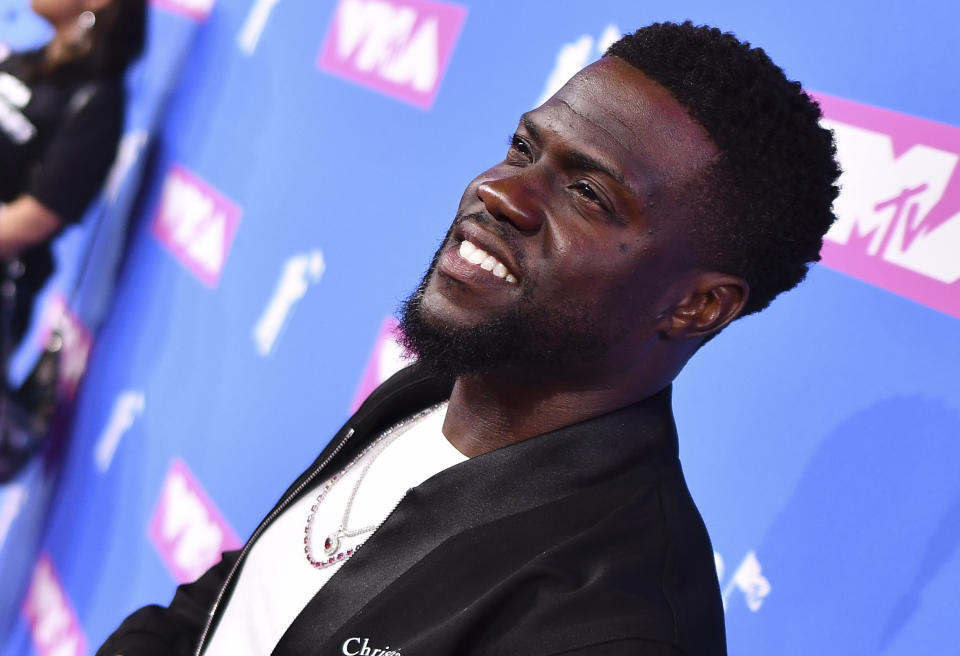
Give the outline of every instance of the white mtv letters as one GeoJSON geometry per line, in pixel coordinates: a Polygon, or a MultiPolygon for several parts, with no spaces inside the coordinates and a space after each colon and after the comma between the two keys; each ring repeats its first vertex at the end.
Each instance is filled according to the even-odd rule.
{"type": "Polygon", "coordinates": [[[563,45],[557,54],[554,67],[548,78],[543,91],[534,106],[540,106],[565,84],[578,71],[602,55],[608,47],[620,38],[621,32],[615,24],[611,23],[606,26],[599,38],[595,39],[589,34],[585,34],[574,41],[563,45]]]}
{"type": "Polygon", "coordinates": [[[319,282],[325,270],[325,262],[321,250],[315,249],[307,253],[295,255],[286,260],[284,267],[273,294],[263,313],[253,328],[252,336],[259,354],[265,356],[271,353],[278,337],[286,323],[294,306],[306,293],[310,284],[319,282]]]}
{"type": "Polygon", "coordinates": [[[106,426],[95,448],[94,457],[96,467],[102,473],[106,472],[109,468],[116,450],[122,437],[133,424],[135,419],[141,414],[145,406],[145,397],[142,391],[132,390],[121,393],[115,400],[112,411],[106,426]]]}
{"type": "Polygon", "coordinates": [[[825,119],[822,124],[835,131],[839,159],[844,172],[840,179],[842,191],[834,206],[838,219],[826,236],[831,241],[847,245],[853,238],[866,241],[866,251],[870,255],[946,284],[960,281],[960,202],[956,214],[936,226],[924,224],[928,215],[944,196],[958,163],[958,154],[923,145],[915,145],[897,157],[891,137],[886,134],[825,119]]]}
{"type": "Polygon", "coordinates": [[[437,20],[431,17],[424,20],[414,33],[418,13],[412,7],[398,6],[379,0],[346,0],[341,5],[338,17],[338,35],[335,54],[344,62],[353,56],[354,66],[361,71],[376,72],[380,77],[393,83],[410,86],[418,91],[427,92],[435,88],[439,70],[439,32],[437,20]]]}
{"type": "Polygon", "coordinates": [[[204,503],[192,489],[181,472],[175,471],[169,477],[164,488],[163,497],[164,514],[161,519],[161,538],[168,544],[172,544],[171,556],[176,566],[190,575],[190,581],[202,574],[219,556],[224,536],[221,528],[210,515],[204,503]]]}

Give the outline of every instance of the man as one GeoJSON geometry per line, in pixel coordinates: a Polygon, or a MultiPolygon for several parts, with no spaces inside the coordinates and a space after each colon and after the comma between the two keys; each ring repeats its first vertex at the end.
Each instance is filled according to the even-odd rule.
{"type": "Polygon", "coordinates": [[[831,222],[837,174],[831,135],[818,126],[819,109],[763,52],[718,31],[686,24],[656,24],[623,38],[598,62],[582,70],[544,105],[522,116],[504,160],[476,178],[465,190],[455,221],[421,284],[402,309],[404,340],[420,360],[377,389],[257,529],[241,553],[231,553],[195,583],[180,587],[169,608],[147,607],[133,614],[101,649],[100,654],[337,654],[370,656],[459,654],[724,655],[723,613],[708,536],[683,481],[670,405],[670,383],[698,347],[737,317],[758,310],[803,278],[831,222]]]}

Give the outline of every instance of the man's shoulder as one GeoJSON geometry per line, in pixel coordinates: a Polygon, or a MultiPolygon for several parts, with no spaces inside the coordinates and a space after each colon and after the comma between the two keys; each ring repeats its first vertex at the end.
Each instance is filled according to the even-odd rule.
{"type": "Polygon", "coordinates": [[[646,640],[676,645],[690,653],[720,654],[725,644],[723,610],[711,543],[698,511],[688,493],[678,465],[661,467],[655,481],[639,482],[637,492],[620,503],[611,503],[607,515],[598,511],[596,523],[566,543],[560,542],[544,554],[545,562],[540,565],[546,572],[565,567],[568,582],[578,581],[563,594],[555,595],[542,612],[556,612],[555,625],[569,627],[572,639],[601,641],[624,639],[646,640]]]}

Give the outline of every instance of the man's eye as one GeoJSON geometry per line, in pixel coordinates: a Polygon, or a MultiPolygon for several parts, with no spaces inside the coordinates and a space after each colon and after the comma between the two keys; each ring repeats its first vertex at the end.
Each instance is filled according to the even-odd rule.
{"type": "Polygon", "coordinates": [[[603,201],[599,195],[588,183],[581,181],[571,184],[571,188],[584,198],[599,205],[603,206],[603,201]]]}
{"type": "Polygon", "coordinates": [[[526,157],[530,157],[532,154],[531,148],[524,139],[516,134],[513,134],[508,137],[508,145],[510,149],[515,151],[526,157]]]}

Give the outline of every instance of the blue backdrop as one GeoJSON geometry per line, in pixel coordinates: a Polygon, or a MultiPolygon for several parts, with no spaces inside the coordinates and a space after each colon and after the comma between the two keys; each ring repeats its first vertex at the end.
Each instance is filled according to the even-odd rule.
{"type": "MultiPolygon", "coordinates": [[[[127,155],[108,194],[59,250],[61,273],[43,307],[64,308],[79,369],[85,344],[92,344],[65,451],[32,466],[0,492],[0,624],[7,654],[91,654],[125,615],[143,604],[168,601],[175,586],[249,531],[347,416],[359,393],[396,365],[384,322],[418,280],[448,226],[467,180],[502,157],[517,118],[620,33],[661,19],[716,24],[764,48],[789,74],[817,92],[854,101],[866,115],[880,107],[891,130],[916,135],[931,163],[909,167],[909,176],[959,178],[960,85],[955,70],[959,10],[951,0],[906,3],[746,1],[446,2],[361,0],[297,3],[279,0],[161,0],[153,5],[149,54],[132,73],[127,155]]],[[[740,321],[700,352],[677,381],[674,398],[686,475],[712,536],[726,605],[730,652],[735,655],[958,653],[951,630],[960,613],[960,319],[946,310],[960,290],[948,280],[925,296],[909,273],[851,277],[838,255],[760,315],[740,321]]],[[[20,1],[0,0],[0,41],[17,48],[43,39],[20,1]]],[[[960,204],[939,228],[918,229],[934,257],[960,257],[960,204]]],[[[906,185],[844,145],[840,159],[890,197],[906,185]]],[[[36,338],[19,355],[23,372],[38,352],[36,338]]],[[[954,197],[944,190],[919,211],[954,197]]]]}

